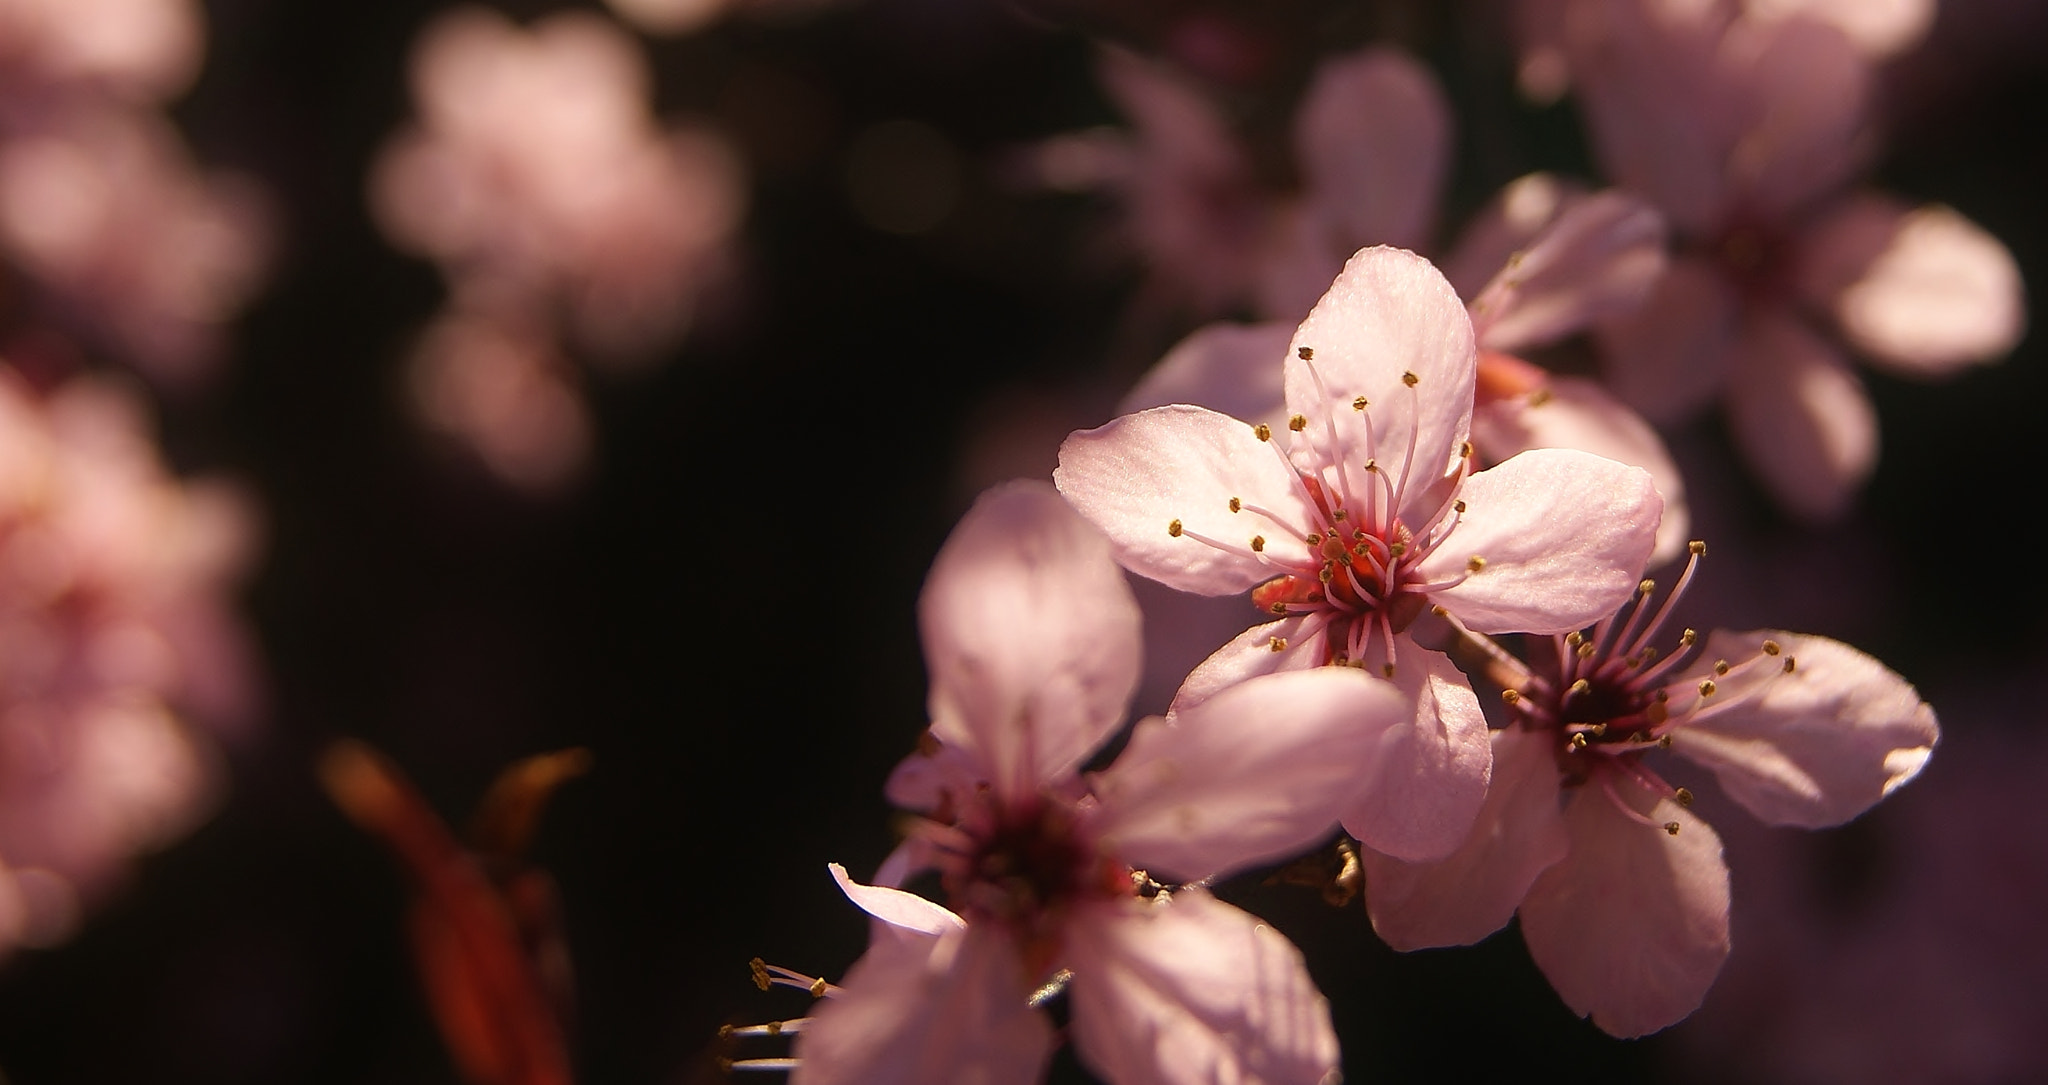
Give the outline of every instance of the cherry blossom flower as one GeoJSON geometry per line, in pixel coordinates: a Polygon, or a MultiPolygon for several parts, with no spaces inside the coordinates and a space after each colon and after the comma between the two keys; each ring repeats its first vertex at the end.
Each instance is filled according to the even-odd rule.
{"type": "Polygon", "coordinates": [[[1655,419],[1670,421],[1722,397],[1741,450],[1779,504],[1797,515],[1820,520],[1840,515],[1876,463],[1878,426],[1867,395],[1838,343],[1897,375],[1930,380],[2000,357],[2016,342],[2025,320],[2018,268],[2003,245],[1951,208],[1917,206],[1853,185],[1869,146],[1867,114],[1870,78],[1866,62],[1839,30],[1805,19],[1742,20],[1728,4],[1652,5],[1630,0],[1577,0],[1568,38],[1595,147],[1614,177],[1662,209],[1680,240],[1680,253],[1645,305],[1603,328],[1602,339],[1616,391],[1655,419]]]}
{"type": "Polygon", "coordinates": [[[118,886],[132,854],[170,843],[209,812],[220,779],[216,734],[248,722],[252,695],[247,649],[223,598],[250,555],[248,513],[237,494],[218,484],[183,485],[163,473],[135,402],[111,386],[78,380],[43,398],[8,371],[0,370],[0,751],[0,951],[64,940],[84,910],[118,886]]]}
{"type": "Polygon", "coordinates": [[[1527,666],[1494,649],[1513,722],[1493,734],[1494,774],[1487,800],[1466,842],[1442,861],[1421,864],[1365,853],[1368,910],[1381,937],[1402,950],[1476,942],[1518,915],[1530,955],[1569,1006],[1614,1036],[1637,1036],[1667,1027],[1697,1009],[1729,953],[1729,880],[1719,837],[1690,811],[1692,791],[1670,785],[1645,760],[1665,748],[1709,770],[1733,800],[1771,824],[1816,828],[1840,824],[1862,812],[1922,770],[1940,733],[1933,711],[1903,678],[1848,645],[1821,637],[1779,631],[1715,632],[1702,644],[1686,629],[1669,655],[1660,655],[1661,630],[1705,549],[1696,543],[1680,582],[1653,613],[1651,581],[1642,582],[1635,600],[1588,629],[1538,643],[1527,666]]]}
{"type": "Polygon", "coordinates": [[[1142,720],[1111,767],[1084,776],[1079,765],[1116,731],[1138,672],[1138,613],[1104,539],[1042,483],[1013,483],[984,494],[935,560],[919,609],[931,680],[928,744],[896,771],[890,796],[928,816],[890,865],[890,878],[928,864],[936,869],[951,909],[887,885],[861,886],[835,870],[850,898],[878,920],[872,946],[797,1035],[794,1085],[864,1082],[1034,1082],[1054,1049],[1052,1025],[1031,1006],[1034,989],[1064,980],[1072,1012],[1068,1031],[1083,1062],[1112,1083],[1317,1082],[1333,1079],[1338,1054],[1326,1007],[1292,945],[1254,918],[1194,887],[1146,900],[1136,892],[1151,872],[1176,879],[1207,878],[1293,853],[1331,830],[1338,804],[1358,785],[1354,767],[1405,722],[1406,710],[1392,688],[1347,668],[1277,675],[1246,683],[1172,717],[1142,720]]]}
{"type": "Polygon", "coordinates": [[[36,89],[98,90],[136,102],[164,100],[183,90],[198,72],[204,49],[204,22],[200,5],[191,0],[0,0],[0,83],[12,94],[34,93],[36,89]]]}
{"type": "MultiPolygon", "coordinates": [[[[1470,422],[1477,368],[1471,321],[1447,282],[1422,258],[1401,250],[1375,247],[1356,255],[1292,338],[1285,355],[1286,449],[1271,426],[1184,404],[1152,408],[1068,438],[1054,480],[1069,501],[1110,536],[1126,568],[1179,590],[1220,597],[1250,590],[1258,611],[1278,618],[1242,633],[1189,675],[1174,703],[1182,711],[1253,675],[1342,663],[1364,666],[1398,684],[1417,704],[1414,728],[1380,760],[1391,780],[1419,780],[1444,765],[1487,763],[1483,716],[1468,683],[1443,654],[1415,643],[1408,628],[1433,608],[1488,632],[1564,633],[1612,609],[1632,589],[1649,555],[1662,502],[1646,472],[1572,449],[1535,450],[1471,474],[1470,422]]],[[[1378,850],[1420,858],[1454,847],[1478,795],[1429,786],[1402,796],[1398,815],[1368,799],[1345,813],[1346,829],[1378,850]]]]}

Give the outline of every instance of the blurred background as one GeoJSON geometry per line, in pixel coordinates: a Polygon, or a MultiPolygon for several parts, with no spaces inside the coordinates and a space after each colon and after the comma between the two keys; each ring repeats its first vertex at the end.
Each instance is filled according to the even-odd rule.
{"type": "MultiPolygon", "coordinates": [[[[1373,44],[1401,49],[1439,81],[1454,118],[1434,217],[1417,243],[1438,250],[1504,184],[1533,170],[1602,176],[1569,87],[1545,86],[1516,27],[1542,4],[1171,0],[699,0],[698,4],[111,0],[73,7],[10,1],[0,11],[0,354],[12,368],[1,409],[0,484],[7,573],[0,682],[37,693],[0,745],[0,862],[18,874],[0,979],[0,1070],[11,1083],[458,1081],[409,956],[405,868],[331,802],[315,770],[330,742],[354,737],[382,751],[459,828],[504,766],[549,749],[587,748],[591,767],[556,793],[526,854],[554,877],[574,980],[570,1051],[581,1081],[715,1082],[718,1056],[786,1054],[771,1041],[735,1050],[718,1028],[803,1013],[802,994],[753,986],[750,957],[835,978],[861,953],[867,932],[825,866],[870,872],[895,841],[881,783],[925,724],[914,602],[932,553],[982,486],[1050,471],[1061,435],[1103,422],[1150,363],[1209,318],[1255,315],[1247,300],[1173,294],[1114,182],[1134,119],[1101,78],[1108,46],[1158,62],[1212,102],[1259,187],[1293,186],[1288,121],[1320,61],[1373,44]],[[37,617],[84,581],[46,579],[62,485],[90,491],[77,518],[116,575],[62,619],[37,617]],[[123,721],[71,740],[70,712],[123,721]],[[78,615],[119,612],[120,640],[78,615]]],[[[2048,822],[2037,788],[2048,776],[2048,586],[2032,559],[2043,350],[2031,336],[2001,359],[1929,384],[1863,369],[1883,439],[1873,475],[1834,518],[1791,517],[1747,473],[1718,411],[1663,427],[1712,553],[1692,598],[1701,625],[1789,628],[1849,640],[1909,678],[1940,713],[1945,737],[1924,775],[1859,821],[1822,834],[1768,829],[1703,795],[1734,872],[1734,955],[1695,1017],[1646,1041],[1612,1041],[1563,1007],[1509,929],[1476,947],[1394,955],[1375,940],[1362,910],[1249,876],[1223,890],[1294,937],[1333,1005],[1349,1081],[1453,1081],[1508,1073],[1619,1081],[2015,1081],[2048,1078],[2048,822]]],[[[2036,315],[2048,273],[2048,20],[2027,0],[1945,0],[1909,43],[1872,57],[1874,141],[1858,183],[1959,210],[2012,253],[2036,315]]],[[[1149,685],[1136,712],[1161,711],[1171,683],[1149,685]]]]}

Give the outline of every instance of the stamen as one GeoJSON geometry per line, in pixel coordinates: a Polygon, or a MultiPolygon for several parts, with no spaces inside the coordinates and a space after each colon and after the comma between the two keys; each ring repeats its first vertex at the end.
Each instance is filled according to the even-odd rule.
{"type": "Polygon", "coordinates": [[[1253,428],[1258,440],[1262,442],[1270,442],[1272,435],[1270,426],[1264,423],[1257,423],[1253,428]]]}
{"type": "Polygon", "coordinates": [[[1233,513],[1239,513],[1242,509],[1242,502],[1238,497],[1232,496],[1229,500],[1228,504],[1229,510],[1233,513]]]}
{"type": "Polygon", "coordinates": [[[1169,536],[1177,538],[1183,536],[1183,522],[1177,518],[1170,521],[1167,529],[1169,536]]]}
{"type": "Polygon", "coordinates": [[[1306,346],[1302,346],[1297,349],[1297,356],[1302,360],[1313,360],[1313,348],[1306,346]]]}

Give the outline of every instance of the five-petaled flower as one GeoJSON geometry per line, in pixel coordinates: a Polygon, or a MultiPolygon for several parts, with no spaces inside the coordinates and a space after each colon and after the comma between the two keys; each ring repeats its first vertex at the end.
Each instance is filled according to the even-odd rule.
{"type": "Polygon", "coordinates": [[[1217,875],[1301,850],[1334,828],[1336,807],[1357,784],[1353,767],[1407,720],[1408,708],[1389,685],[1349,669],[1322,669],[1251,680],[1173,718],[1143,720],[1111,768],[1084,776],[1079,765],[1116,731],[1138,674],[1138,611],[1105,540],[1043,483],[1014,483],[983,495],[939,554],[921,600],[920,620],[932,677],[930,739],[891,778],[892,798],[927,815],[881,881],[935,867],[951,909],[887,885],[860,886],[835,870],[851,899],[878,919],[871,947],[797,1037],[795,1085],[859,1082],[1034,1082],[1054,1049],[1053,1026],[1031,1006],[1033,990],[1066,979],[1073,1039],[1081,1060],[1110,1082],[1187,1083],[1218,1081],[1317,1083],[1333,1077],[1338,1053],[1326,1006],[1292,944],[1254,918],[1194,887],[1149,900],[1137,891],[1149,873],[1182,880],[1217,875]]]}
{"type": "Polygon", "coordinates": [[[1453,289],[1427,260],[1382,246],[1357,253],[1296,333],[1284,358],[1287,419],[1277,427],[1182,404],[1154,408],[1069,436],[1054,480],[1068,500],[1108,534],[1126,568],[1181,590],[1215,596],[1247,591],[1270,620],[1237,637],[1191,673],[1174,702],[1179,713],[1254,675],[1347,663],[1392,680],[1417,706],[1412,722],[1359,771],[1374,780],[1343,813],[1345,828],[1374,850],[1415,860],[1438,857],[1456,846],[1481,798],[1489,757],[1484,718],[1469,683],[1444,654],[1414,642],[1409,627],[1434,608],[1481,632],[1566,633],[1610,611],[1628,596],[1650,555],[1662,503],[1647,473],[1591,454],[1565,449],[1535,449],[1473,474],[1468,435],[1474,400],[1476,353],[1471,321],[1453,289]]]}

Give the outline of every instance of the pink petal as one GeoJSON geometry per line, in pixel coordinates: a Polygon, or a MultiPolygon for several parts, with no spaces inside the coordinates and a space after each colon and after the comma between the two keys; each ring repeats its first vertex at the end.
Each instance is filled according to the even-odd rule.
{"type": "Polygon", "coordinates": [[[1070,503],[1111,538],[1120,561],[1133,571],[1185,591],[1218,596],[1243,591],[1284,571],[1251,549],[1251,539],[1299,538],[1305,529],[1277,522],[1253,510],[1261,507],[1298,526],[1312,520],[1295,473],[1272,442],[1259,440],[1250,424],[1203,408],[1175,404],[1124,416],[1099,428],[1074,433],[1063,443],[1053,480],[1070,503]],[[1239,513],[1229,509],[1234,496],[1247,507],[1239,513]],[[1228,550],[1199,541],[1198,537],[1217,541],[1228,550]],[[1183,534],[1171,533],[1177,522],[1183,534]]]}
{"type": "MultiPolygon", "coordinates": [[[[1311,421],[1302,433],[1321,461],[1360,464],[1374,458],[1396,473],[1413,443],[1413,469],[1419,480],[1434,480],[1447,469],[1467,434],[1475,384],[1476,355],[1470,319],[1444,277],[1423,258],[1403,250],[1380,247],[1357,252],[1297,331],[1284,358],[1287,408],[1311,421]],[[1370,405],[1364,409],[1354,407],[1360,396],[1370,405]],[[1331,448],[1328,435],[1334,429],[1337,445],[1331,448]]],[[[1414,484],[1404,517],[1413,523],[1425,522],[1436,509],[1421,507],[1428,487],[1414,484]]]]}
{"type": "Polygon", "coordinates": [[[2000,357],[2015,345],[2025,328],[2025,298],[2019,270],[2009,251],[1996,239],[1951,208],[1931,204],[1912,209],[1888,197],[1866,194],[1844,200],[1805,236],[1801,253],[1802,285],[1809,296],[1829,307],[1848,341],[1875,362],[1906,377],[1936,377],[2000,357]]]}
{"type": "Polygon", "coordinates": [[[1429,70],[1404,54],[1385,48],[1372,48],[1329,60],[1319,68],[1296,117],[1293,139],[1310,203],[1350,247],[1367,243],[1417,247],[1426,242],[1437,198],[1449,161],[1452,120],[1449,106],[1429,70]]]}
{"type": "Polygon", "coordinates": [[[1319,615],[1292,616],[1249,628],[1207,658],[1188,675],[1172,699],[1169,714],[1183,713],[1224,690],[1259,675],[1321,667],[1328,659],[1326,640],[1327,621],[1319,615]]]}
{"type": "Polygon", "coordinates": [[[1377,749],[1353,765],[1354,790],[1341,815],[1345,829],[1371,850],[1406,860],[1426,861],[1450,854],[1468,834],[1487,793],[1492,758],[1484,715],[1466,677],[1443,654],[1414,645],[1403,637],[1394,682],[1413,709],[1399,724],[1379,732],[1377,749]]]}
{"type": "Polygon", "coordinates": [[[1655,796],[1631,780],[1613,778],[1611,796],[1598,774],[1570,798],[1564,814],[1571,841],[1566,857],[1539,876],[1520,909],[1521,927],[1531,957],[1569,1007],[1615,1037],[1635,1037],[1670,1026],[1692,1012],[1704,998],[1728,953],[1729,882],[1719,839],[1712,829],[1668,798],[1655,796]],[[1652,823],[1647,825],[1622,813],[1617,798],[1652,823]],[[1656,826],[1671,823],[1681,826],[1675,837],[1656,826]]]}
{"type": "Polygon", "coordinates": [[[1824,24],[1799,19],[1770,24],[1738,23],[1724,42],[1724,73],[1748,96],[1748,124],[1730,148],[1726,167],[1731,186],[1743,194],[1746,212],[1782,222],[1836,191],[1860,169],[1865,157],[1871,80],[1869,63],[1840,31],[1824,24]]]}
{"type": "Polygon", "coordinates": [[[1874,468],[1878,450],[1876,416],[1861,383],[1836,350],[1783,312],[1767,309],[1752,313],[1734,350],[1737,368],[1728,393],[1728,414],[1742,453],[1784,510],[1809,520],[1824,521],[1839,516],[1874,468]]]}
{"type": "Polygon", "coordinates": [[[1331,834],[1340,805],[1399,731],[1410,731],[1411,705],[1393,686],[1349,667],[1321,667],[1262,676],[1242,682],[1169,719],[1156,717],[1141,722],[1116,762],[1092,781],[1100,802],[1098,827],[1106,849],[1132,865],[1185,882],[1291,856],[1331,834]]]}
{"type": "Polygon", "coordinates": [[[1546,172],[1534,172],[1508,183],[1466,223],[1447,257],[1438,265],[1462,298],[1476,299],[1489,281],[1520,251],[1529,248],[1565,211],[1588,196],[1582,183],[1546,172]]]}
{"type": "Polygon", "coordinates": [[[1551,376],[1539,393],[1476,405],[1471,436],[1483,462],[1498,463],[1523,451],[1545,447],[1576,449],[1647,470],[1664,502],[1650,564],[1663,564],[1682,553],[1691,536],[1683,479],[1661,438],[1649,424],[1597,382],[1577,377],[1551,376]]]}
{"type": "Polygon", "coordinates": [[[1030,989],[1009,940],[994,931],[965,929],[937,938],[911,937],[876,939],[845,976],[838,996],[819,1001],[795,1041],[792,1053],[800,1063],[790,1076],[791,1085],[866,1085],[884,1081],[904,1085],[952,1085],[965,1081],[1001,1085],[1029,1085],[1039,1080],[1054,1048],[1052,1030],[1045,1018],[1027,1004],[1030,989]]]}
{"type": "Polygon", "coordinates": [[[1479,343],[1483,348],[1503,351],[1552,342],[1579,331],[1595,319],[1625,313],[1638,306],[1666,267],[1664,223],[1657,211],[1632,196],[1611,189],[1578,200],[1503,266],[1471,304],[1479,343]]]}
{"type": "Polygon", "coordinates": [[[1139,676],[1140,616],[1106,540],[1043,482],[1014,482],[986,491],[955,528],[935,559],[919,603],[920,626],[931,682],[929,705],[932,735],[971,754],[987,779],[1006,795],[1035,792],[1041,784],[1070,772],[1120,724],[1139,676]]]}
{"type": "Polygon", "coordinates": [[[1746,11],[1751,16],[1765,19],[1804,18],[1826,22],[1845,34],[1862,54],[1873,59],[1899,54],[1922,40],[1934,21],[1936,0],[1745,0],[1746,11]]]}
{"type": "Polygon", "coordinates": [[[1568,849],[1555,736],[1510,727],[1492,732],[1493,771],[1486,797],[1472,829],[1458,849],[1441,861],[1416,865],[1371,851],[1363,852],[1368,910],[1377,933],[1389,946],[1400,951],[1475,943],[1505,926],[1540,873],[1564,857],[1568,849]]]}
{"type": "Polygon", "coordinates": [[[1639,307],[1628,315],[1605,322],[1596,330],[1614,392],[1657,422],[1679,421],[1717,399],[1727,381],[1741,307],[1732,287],[1713,267],[1698,259],[1675,258],[1639,307]]]}
{"type": "Polygon", "coordinates": [[[839,887],[855,905],[875,918],[893,927],[937,937],[951,931],[964,929],[966,924],[957,914],[921,896],[890,887],[864,885],[852,880],[841,864],[831,863],[828,867],[839,887]]]}
{"type": "Polygon", "coordinates": [[[1264,422],[1278,430],[1286,421],[1280,365],[1294,330],[1292,324],[1272,323],[1250,325],[1219,323],[1203,327],[1180,342],[1140,380],[1118,407],[1119,414],[1135,413],[1152,407],[1180,404],[1200,406],[1248,422],[1264,422]]]}
{"type": "Polygon", "coordinates": [[[1197,888],[1176,892],[1169,903],[1155,906],[1097,907],[1078,917],[1069,929],[1073,963],[1071,1032],[1082,1062],[1099,1077],[1122,1085],[1207,1085],[1223,1081],[1273,1085],[1318,1085],[1334,1078],[1339,1053],[1326,1002],[1307,973],[1300,952],[1277,931],[1197,888]]]}
{"type": "MultiPolygon", "coordinates": [[[[1795,669],[1770,679],[1756,695],[1702,713],[1674,733],[1673,750],[1713,770],[1730,795],[1761,819],[1772,824],[1811,828],[1834,826],[1858,815],[1922,770],[1941,734],[1934,712],[1905,679],[1855,648],[1823,637],[1767,630],[1744,633],[1717,631],[1709,636],[1701,659],[1746,660],[1757,656],[1766,637],[1778,644],[1795,669]]],[[[1754,663],[1777,669],[1780,660],[1765,656],[1754,663]]]]}
{"type": "Polygon", "coordinates": [[[986,770],[978,761],[976,755],[964,749],[933,741],[928,749],[920,748],[899,762],[885,784],[884,792],[894,806],[908,810],[929,811],[940,805],[949,793],[957,799],[970,795],[975,787],[985,779],[986,770]]]}
{"type": "Polygon", "coordinates": [[[1576,630],[1614,611],[1637,586],[1654,544],[1663,503],[1648,472],[1573,449],[1538,449],[1522,453],[1466,479],[1459,495],[1465,508],[1451,534],[1419,567],[1431,582],[1458,580],[1430,597],[1471,628],[1483,633],[1520,632],[1559,634],[1576,630]]]}

